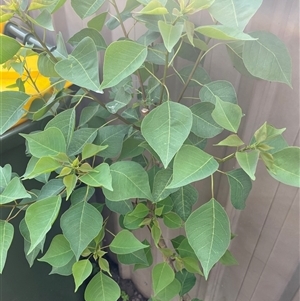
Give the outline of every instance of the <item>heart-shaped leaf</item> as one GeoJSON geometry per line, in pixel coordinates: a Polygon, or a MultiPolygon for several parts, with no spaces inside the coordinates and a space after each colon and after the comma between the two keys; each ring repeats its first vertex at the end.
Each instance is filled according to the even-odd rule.
{"type": "Polygon", "coordinates": [[[89,37],[87,37],[82,40],[79,43],[68,58],[60,60],[55,66],[55,71],[63,78],[73,83],[96,92],[100,92],[99,74],[98,67],[99,63],[98,62],[97,50],[94,41],[89,37]]]}
{"type": "Polygon", "coordinates": [[[14,229],[13,225],[3,220],[0,220],[0,273],[1,275],[6,261],[7,253],[12,241],[14,234],[14,229]]]}

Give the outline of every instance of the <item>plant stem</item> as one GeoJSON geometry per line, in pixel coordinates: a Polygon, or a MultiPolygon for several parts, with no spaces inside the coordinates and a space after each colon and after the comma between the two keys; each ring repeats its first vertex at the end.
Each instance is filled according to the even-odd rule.
{"type": "Polygon", "coordinates": [[[164,92],[165,88],[166,90],[167,88],[165,84],[167,75],[168,65],[169,53],[167,50],[165,57],[165,61],[164,72],[162,82],[160,98],[160,104],[162,103],[164,92]]]}
{"type": "Polygon", "coordinates": [[[120,14],[118,7],[115,0],[111,0],[111,4],[113,5],[115,9],[120,23],[123,33],[126,38],[128,38],[128,34],[125,27],[120,14]]]}

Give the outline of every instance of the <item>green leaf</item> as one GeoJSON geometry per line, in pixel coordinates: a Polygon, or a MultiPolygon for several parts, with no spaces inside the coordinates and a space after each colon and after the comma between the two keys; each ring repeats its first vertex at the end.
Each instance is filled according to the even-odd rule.
{"type": "Polygon", "coordinates": [[[221,264],[227,266],[238,265],[238,262],[237,261],[229,250],[227,250],[224,255],[219,259],[221,260],[219,260],[221,264]]]}
{"type": "Polygon", "coordinates": [[[68,57],[68,58],[60,60],[55,66],[55,70],[62,78],[82,87],[96,92],[101,93],[99,80],[98,61],[97,50],[94,41],[90,37],[86,37],[78,43],[76,47],[68,57]]]}
{"type": "Polygon", "coordinates": [[[253,37],[235,28],[229,27],[227,27],[223,25],[205,25],[207,26],[202,26],[195,28],[195,31],[200,33],[204,35],[205,36],[215,39],[222,40],[255,40],[255,37],[253,37]]]}
{"type": "Polygon", "coordinates": [[[207,279],[209,272],[213,266],[224,254],[228,248],[230,241],[230,228],[228,216],[223,208],[215,199],[211,199],[210,201],[200,207],[192,213],[186,222],[185,227],[188,241],[195,252],[203,268],[205,279],[207,279]]]}
{"type": "Polygon", "coordinates": [[[0,192],[1,194],[4,189],[9,183],[11,179],[12,173],[12,168],[10,164],[6,164],[4,167],[0,166],[0,192]]]}
{"type": "Polygon", "coordinates": [[[183,24],[178,23],[173,25],[174,24],[169,24],[161,20],[157,22],[159,23],[158,24],[159,30],[162,36],[164,43],[165,46],[169,53],[171,52],[176,44],[179,40],[181,36],[183,29],[183,24]]]}
{"type": "Polygon", "coordinates": [[[209,7],[209,11],[212,17],[224,25],[231,27],[235,27],[241,30],[245,28],[249,21],[260,7],[263,1],[261,0],[255,0],[251,1],[245,0],[217,0],[209,7]]]}
{"type": "Polygon", "coordinates": [[[104,4],[105,0],[87,0],[83,1],[77,0],[71,0],[71,4],[74,10],[78,16],[82,19],[92,15],[93,14],[104,4]]]}
{"type": "Polygon", "coordinates": [[[252,180],[255,180],[255,174],[258,161],[259,157],[259,152],[258,150],[254,150],[250,152],[236,152],[236,158],[240,166],[249,176],[252,180]]]}
{"type": "Polygon", "coordinates": [[[231,134],[233,135],[230,135],[223,140],[221,141],[217,144],[214,145],[218,146],[222,146],[237,147],[241,146],[245,144],[236,134],[231,134]]]}
{"type": "Polygon", "coordinates": [[[84,201],[83,201],[69,208],[61,217],[60,223],[64,235],[69,242],[77,261],[81,254],[93,239],[97,236],[100,231],[102,227],[103,220],[102,216],[96,208],[90,204],[84,201]],[[76,235],[73,234],[76,233],[76,235]]]}
{"type": "Polygon", "coordinates": [[[13,58],[16,53],[21,49],[21,44],[16,40],[6,35],[1,34],[0,37],[0,46],[1,44],[0,53],[0,64],[2,64],[13,58]]]}
{"type": "Polygon", "coordinates": [[[173,179],[168,188],[172,188],[184,186],[188,184],[205,178],[211,175],[217,170],[219,165],[215,159],[210,155],[206,153],[200,149],[194,146],[188,145],[184,145],[179,151],[175,157],[174,161],[173,170],[173,179]]]}
{"type": "Polygon", "coordinates": [[[146,6],[139,12],[138,12],[139,14],[154,15],[163,15],[168,13],[168,10],[159,2],[161,1],[155,0],[150,0],[152,1],[148,2],[146,6]]]}
{"type": "Polygon", "coordinates": [[[112,178],[110,168],[108,164],[106,163],[101,163],[101,164],[94,168],[94,170],[80,177],[79,180],[87,185],[94,187],[103,187],[111,191],[113,190],[112,187],[112,178]]]}
{"type": "Polygon", "coordinates": [[[142,243],[129,231],[127,230],[122,230],[116,235],[110,245],[110,250],[114,253],[119,255],[120,254],[129,254],[142,249],[149,247],[149,246],[142,243]]]}
{"type": "Polygon", "coordinates": [[[36,177],[42,174],[50,173],[50,172],[54,171],[62,166],[62,164],[53,158],[51,157],[43,157],[39,159],[38,160],[30,174],[24,176],[25,179],[31,179],[36,177]]]}
{"type": "Polygon", "coordinates": [[[214,104],[216,104],[216,96],[217,96],[224,101],[236,104],[237,102],[237,97],[236,92],[233,86],[230,82],[222,80],[217,80],[219,81],[215,81],[208,83],[206,83],[201,89],[199,94],[199,98],[200,98],[202,102],[210,102],[214,104]]]}
{"type": "Polygon", "coordinates": [[[140,203],[138,204],[137,204],[133,211],[129,213],[128,212],[128,216],[134,216],[139,218],[143,218],[146,217],[149,213],[149,209],[144,203],[140,203]]]}
{"type": "Polygon", "coordinates": [[[198,258],[188,241],[188,239],[184,237],[177,248],[177,251],[179,255],[183,258],[191,258],[198,259],[198,258]]]}
{"type": "Polygon", "coordinates": [[[203,276],[203,274],[199,267],[199,263],[198,259],[197,259],[193,257],[185,257],[181,259],[183,260],[182,261],[184,266],[187,271],[191,273],[197,273],[203,276]]]}
{"type": "Polygon", "coordinates": [[[181,104],[169,101],[167,101],[150,112],[143,120],[141,127],[142,134],[148,143],[159,156],[165,168],[166,168],[174,156],[188,136],[192,126],[192,114],[189,108],[181,104]]]}
{"type": "MultiPolygon", "coordinates": [[[[205,69],[200,66],[198,66],[195,71],[188,85],[188,87],[197,87],[202,86],[208,84],[211,80],[208,74],[205,69]]],[[[179,71],[179,73],[183,81],[186,83],[194,67],[195,66],[191,65],[183,68],[179,71]]]]}
{"type": "Polygon", "coordinates": [[[181,284],[181,288],[179,294],[181,296],[182,296],[188,293],[194,286],[196,282],[196,278],[194,274],[188,272],[187,270],[183,269],[182,271],[176,272],[175,277],[180,283],[181,284]]]}
{"type": "Polygon", "coordinates": [[[155,265],[152,271],[152,284],[154,295],[156,295],[159,293],[170,284],[172,283],[175,278],[175,276],[174,272],[170,266],[165,262],[155,265]]]}
{"type": "Polygon", "coordinates": [[[94,276],[87,286],[86,290],[85,291],[84,297],[86,301],[97,301],[102,300],[113,301],[117,301],[121,294],[120,289],[117,283],[112,279],[101,272],[100,272],[94,276]]]}
{"type": "Polygon", "coordinates": [[[65,110],[64,111],[58,114],[48,122],[45,128],[46,129],[50,128],[51,127],[55,127],[61,130],[62,133],[68,146],[72,138],[75,127],[75,110],[76,109],[73,108],[65,110]]]}
{"type": "Polygon", "coordinates": [[[128,132],[128,126],[122,125],[112,125],[110,126],[106,126],[99,129],[98,132],[97,136],[94,142],[94,144],[96,144],[102,146],[108,145],[107,149],[103,150],[100,155],[105,158],[113,158],[117,156],[120,152],[122,148],[123,140],[125,136],[128,132]]]}
{"type": "MultiPolygon", "coordinates": [[[[251,139],[255,139],[255,143],[259,143],[268,141],[276,137],[281,135],[286,129],[287,128],[277,129],[269,124],[266,123],[266,122],[254,133],[254,137],[251,139]]],[[[253,143],[251,140],[251,144],[254,144],[254,140],[253,143]]]]}
{"type": "Polygon", "coordinates": [[[6,260],[7,256],[7,253],[11,244],[14,234],[14,229],[13,225],[4,220],[0,220],[0,274],[2,274],[6,260]]]}
{"type": "Polygon", "coordinates": [[[29,151],[31,155],[37,158],[40,158],[48,156],[55,156],[61,153],[66,153],[66,143],[65,139],[61,130],[55,127],[51,127],[43,131],[37,133],[25,134],[19,134],[27,140],[29,151]]]}
{"type": "Polygon", "coordinates": [[[47,8],[48,7],[52,5],[56,2],[58,1],[54,0],[32,0],[28,8],[28,11],[39,9],[47,8]]]}
{"type": "Polygon", "coordinates": [[[144,149],[143,148],[139,146],[143,141],[140,137],[131,137],[127,139],[126,139],[123,144],[122,151],[118,159],[119,160],[121,160],[127,158],[131,158],[136,157],[143,153],[144,149]]]}
{"type": "Polygon", "coordinates": [[[77,261],[76,260],[74,255],[71,260],[65,265],[61,267],[53,267],[49,275],[56,274],[63,276],[68,276],[72,275],[72,268],[73,264],[77,261]]]}
{"type": "Polygon", "coordinates": [[[129,200],[120,201],[116,202],[105,199],[105,203],[109,210],[110,210],[114,212],[118,213],[122,215],[124,215],[132,211],[133,210],[133,206],[131,201],[129,200]]]}
{"type": "Polygon", "coordinates": [[[110,166],[112,179],[112,185],[113,191],[110,191],[104,187],[103,190],[105,197],[111,201],[117,201],[126,200],[132,198],[144,198],[150,200],[152,199],[149,183],[148,176],[145,170],[139,164],[132,161],[121,161],[115,163],[110,166]]]}
{"type": "Polygon", "coordinates": [[[274,35],[270,33],[266,32],[256,31],[258,32],[252,32],[251,36],[257,40],[253,41],[244,43],[243,56],[243,60],[245,65],[247,69],[253,76],[261,78],[265,80],[286,83],[291,87],[292,66],[290,55],[284,43],[278,38],[274,35]]]}
{"type": "Polygon", "coordinates": [[[62,179],[52,179],[49,181],[42,187],[40,192],[38,196],[38,199],[42,199],[59,194],[64,189],[64,185],[62,179]]]}
{"type": "Polygon", "coordinates": [[[73,156],[78,154],[81,153],[85,145],[88,144],[92,143],[95,139],[97,135],[97,129],[89,128],[80,128],[74,132],[68,148],[67,151],[68,156],[73,156]]]}
{"type": "Polygon", "coordinates": [[[24,218],[20,221],[19,228],[20,232],[24,239],[24,249],[26,260],[31,268],[34,263],[36,258],[40,252],[41,251],[43,251],[45,240],[46,237],[36,246],[30,254],[28,254],[28,252],[30,248],[31,243],[30,240],[30,234],[24,218]]]}
{"type": "Polygon", "coordinates": [[[0,195],[0,204],[4,204],[9,203],[18,199],[27,198],[31,198],[31,195],[27,193],[26,189],[25,188],[18,177],[16,177],[12,179],[4,189],[4,190],[0,195]]]}
{"type": "MultiPolygon", "coordinates": [[[[119,261],[123,264],[129,265],[133,264],[148,265],[148,260],[146,254],[146,250],[149,250],[147,249],[143,249],[127,254],[120,254],[117,256],[119,261]]],[[[143,244],[150,244],[145,240],[144,239],[143,244]]]]}
{"type": "Polygon", "coordinates": [[[186,9],[188,13],[194,13],[200,10],[206,9],[210,7],[215,0],[195,0],[191,2],[190,2],[186,9]]]}
{"type": "Polygon", "coordinates": [[[170,212],[163,215],[163,219],[164,223],[168,228],[175,229],[179,228],[183,226],[183,222],[181,218],[177,214],[173,212],[170,212]]]}
{"type": "Polygon", "coordinates": [[[25,215],[25,221],[29,231],[30,235],[30,239],[31,245],[28,254],[30,254],[33,250],[44,238],[47,233],[50,229],[58,214],[60,208],[61,202],[61,196],[59,195],[57,196],[52,196],[39,201],[30,205],[27,209],[25,215]]]}
{"type": "Polygon", "coordinates": [[[162,232],[160,227],[158,223],[154,223],[151,228],[151,235],[156,246],[158,246],[158,244],[160,240],[162,232]]]}
{"type": "Polygon", "coordinates": [[[43,10],[39,15],[34,18],[33,18],[28,15],[27,16],[31,23],[39,26],[50,31],[54,31],[54,27],[53,26],[51,14],[47,10],[43,10]]]}
{"type": "Polygon", "coordinates": [[[109,146],[105,145],[107,146],[101,146],[89,143],[86,143],[82,151],[82,160],[84,160],[88,158],[92,157],[96,155],[100,152],[104,150],[109,146]]]}
{"type": "Polygon", "coordinates": [[[74,278],[75,286],[75,292],[76,292],[82,283],[89,277],[92,272],[92,266],[91,262],[87,259],[85,259],[74,263],[73,267],[72,268],[72,273],[74,278]]]}
{"type": "Polygon", "coordinates": [[[173,211],[179,215],[183,221],[186,221],[192,211],[192,206],[197,202],[198,198],[198,193],[196,189],[191,185],[187,185],[187,186],[180,187],[179,190],[174,193],[171,194],[171,198],[173,203],[173,211]]]}
{"type": "Polygon", "coordinates": [[[71,260],[74,255],[70,247],[70,244],[62,234],[57,234],[53,239],[50,244],[49,248],[43,257],[39,259],[39,261],[46,262],[54,267],[61,267],[65,265],[71,260]]]}
{"type": "Polygon", "coordinates": [[[235,169],[237,170],[233,170],[226,173],[227,177],[230,187],[230,196],[231,202],[235,209],[242,210],[245,208],[245,203],[248,196],[252,188],[252,183],[250,178],[246,172],[242,169],[235,169]]]}
{"type": "Polygon", "coordinates": [[[38,69],[41,74],[46,77],[59,77],[54,68],[55,64],[49,56],[45,53],[40,53],[39,56],[37,64],[38,64],[38,69]]]}
{"type": "Polygon", "coordinates": [[[71,201],[72,205],[74,205],[80,203],[81,201],[85,201],[85,202],[89,201],[94,194],[95,193],[95,189],[92,187],[88,186],[84,186],[79,188],[78,188],[72,193],[71,197],[71,201]]]}
{"type": "Polygon", "coordinates": [[[115,114],[122,108],[126,106],[132,99],[132,94],[127,92],[126,91],[124,87],[120,87],[118,90],[118,91],[115,96],[113,101],[108,103],[105,105],[107,109],[110,113],[115,114]]]}
{"type": "MultiPolygon", "coordinates": [[[[0,136],[4,133],[10,128],[18,121],[20,120],[23,115],[24,115],[25,111],[23,107],[28,101],[30,96],[22,92],[12,91],[0,91],[0,105],[1,109],[0,113],[1,115],[0,122],[0,136]]],[[[0,45],[6,45],[0,43],[0,45]]],[[[1,34],[0,37],[1,39],[1,34]]]]}
{"type": "Polygon", "coordinates": [[[236,133],[238,130],[241,120],[242,116],[243,116],[241,108],[236,104],[231,103],[227,102],[224,101],[217,96],[216,97],[216,102],[214,111],[212,113],[212,117],[215,121],[218,124],[224,128],[232,132],[236,133]]]}
{"type": "Polygon", "coordinates": [[[191,106],[190,108],[192,112],[193,116],[193,122],[191,132],[198,136],[199,137],[206,138],[210,138],[214,137],[219,134],[223,131],[223,128],[218,125],[214,120],[212,117],[212,112],[214,111],[215,107],[212,103],[206,102],[200,102],[191,106]]]}
{"type": "Polygon", "coordinates": [[[77,177],[75,174],[70,174],[63,177],[63,182],[66,188],[67,196],[66,195],[66,200],[68,200],[76,186],[78,178],[77,177]]]}
{"type": "Polygon", "coordinates": [[[116,41],[110,44],[105,52],[104,60],[103,75],[103,81],[101,84],[101,89],[105,89],[116,85],[120,82],[125,78],[135,72],[144,62],[146,58],[147,54],[147,47],[132,41],[116,41]],[[119,50],[122,49],[122,51],[119,50]]]}
{"type": "Polygon", "coordinates": [[[180,291],[181,287],[181,286],[180,282],[176,279],[174,279],[170,284],[157,294],[156,293],[155,300],[166,301],[174,300],[172,299],[177,296],[180,291]]]}
{"type": "Polygon", "coordinates": [[[164,199],[177,190],[176,188],[174,189],[169,189],[165,188],[170,184],[173,175],[172,170],[168,169],[162,169],[155,174],[152,192],[153,196],[153,202],[156,203],[164,199]]]}
{"type": "Polygon", "coordinates": [[[200,137],[196,136],[194,133],[190,133],[190,134],[187,139],[183,144],[192,145],[201,149],[202,150],[204,150],[206,146],[207,142],[207,139],[200,137]]]}
{"type": "Polygon", "coordinates": [[[77,46],[85,37],[90,37],[93,41],[96,47],[97,51],[104,50],[107,48],[106,42],[105,41],[101,34],[95,29],[91,28],[84,28],[78,32],[69,39],[68,42],[70,44],[73,46],[77,46]]]}
{"type": "Polygon", "coordinates": [[[105,23],[106,15],[107,17],[108,12],[104,12],[98,15],[97,15],[89,21],[87,22],[87,26],[90,28],[96,29],[100,33],[105,23]]]}
{"type": "Polygon", "coordinates": [[[287,147],[273,154],[273,159],[274,159],[272,167],[269,171],[269,174],[275,179],[285,184],[292,186],[299,187],[300,185],[300,170],[299,166],[300,152],[300,147],[287,147]]]}

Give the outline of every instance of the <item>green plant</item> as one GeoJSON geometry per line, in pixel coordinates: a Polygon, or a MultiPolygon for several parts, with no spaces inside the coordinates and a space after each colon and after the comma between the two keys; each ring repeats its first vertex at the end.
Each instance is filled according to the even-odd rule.
{"type": "Polygon", "coordinates": [[[129,301],[129,297],[127,293],[125,291],[121,291],[121,297],[122,301],[129,301]]]}
{"type": "MultiPolygon", "coordinates": [[[[152,265],[150,242],[138,240],[131,231],[144,227],[149,229],[154,244],[165,259],[152,268],[153,301],[167,301],[178,295],[184,300],[191,300],[188,293],[195,284],[195,274],[203,275],[207,279],[210,271],[216,263],[235,264],[235,260],[228,249],[232,237],[229,220],[224,209],[214,196],[214,173],[222,173],[228,180],[232,205],[239,210],[243,209],[252,186],[258,161],[262,161],[273,178],[288,185],[299,186],[299,147],[289,147],[282,135],[285,129],[277,129],[266,123],[259,127],[248,144],[237,135],[243,115],[232,84],[225,80],[212,81],[202,65],[206,55],[219,45],[225,45],[236,69],[242,73],[266,80],[281,82],[291,86],[291,61],[285,45],[273,34],[262,32],[245,33],[244,28],[263,1],[193,0],[127,0],[125,8],[120,12],[116,0],[71,1],[74,10],[82,19],[91,16],[107,1],[114,7],[115,13],[105,24],[110,31],[121,26],[124,37],[107,45],[101,33],[108,15],[106,11],[88,21],[88,26],[69,39],[68,43],[76,48],[68,55],[61,34],[57,35],[57,49],[51,53],[44,42],[35,32],[35,26],[52,31],[51,15],[64,4],[64,0],[40,0],[24,1],[12,0],[1,6],[1,21],[7,21],[14,17],[21,20],[26,28],[34,35],[41,45],[38,64],[40,73],[52,80],[52,92],[39,96],[27,113],[28,119],[37,120],[52,115],[44,130],[23,135],[31,158],[24,175],[20,177],[13,173],[9,165],[0,168],[0,207],[12,208],[7,219],[0,221],[0,271],[2,272],[14,231],[11,221],[18,214],[25,215],[19,226],[25,242],[25,256],[31,265],[42,249],[46,235],[57,217],[62,202],[70,202],[70,207],[60,218],[62,233],[54,237],[48,250],[39,260],[49,263],[55,273],[73,275],[76,289],[92,274],[92,259],[96,261],[100,269],[86,287],[85,301],[103,300],[116,301],[121,295],[119,287],[110,277],[109,264],[103,257],[109,249],[116,254],[120,263],[134,265],[135,269],[146,268],[152,265]],[[232,153],[224,158],[217,158],[204,151],[207,140],[218,135],[227,130],[228,136],[215,145],[232,148],[232,153]],[[209,176],[211,180],[211,199],[197,209],[193,209],[199,194],[192,184],[209,176]],[[114,234],[106,227],[109,216],[102,218],[102,206],[120,214],[121,231],[114,234]],[[174,237],[170,243],[165,241],[161,228],[161,222],[173,229],[184,227],[186,234],[174,237]],[[190,17],[206,9],[212,16],[211,24],[194,24],[190,17]],[[127,26],[126,19],[132,19],[135,26],[144,26],[146,32],[136,40],[132,39],[132,25],[127,26]],[[101,187],[105,196],[105,205],[90,202],[96,187],[101,187]],[[27,191],[22,182],[29,179],[35,179],[44,185],[40,190],[27,191]],[[221,171],[222,163],[235,158],[241,167],[230,171],[221,171]],[[104,53],[103,80],[99,83],[98,52],[104,53]],[[178,77],[180,93],[174,96],[168,79],[178,77]],[[191,102],[185,95],[189,88],[199,88],[199,96],[191,102]],[[81,88],[74,94],[63,88],[66,80],[81,88]],[[177,71],[174,62],[178,57],[189,61],[185,67],[177,71]],[[106,231],[114,237],[108,247],[102,243],[106,231]],[[76,109],[83,99],[92,100],[82,111],[76,109]],[[103,102],[102,91],[109,91],[110,103],[103,102]],[[40,10],[38,18],[32,18],[29,13],[34,10],[40,10]],[[62,102],[66,105],[64,111],[57,105],[62,102]],[[64,102],[67,95],[71,101],[64,102]]],[[[27,70],[25,57],[33,54],[35,49],[20,44],[10,37],[0,36],[1,51],[0,62],[22,74],[25,69],[27,76],[16,81],[19,91],[1,91],[1,135],[24,115],[23,105],[30,99],[23,89],[25,80],[35,84],[27,70]]]]}

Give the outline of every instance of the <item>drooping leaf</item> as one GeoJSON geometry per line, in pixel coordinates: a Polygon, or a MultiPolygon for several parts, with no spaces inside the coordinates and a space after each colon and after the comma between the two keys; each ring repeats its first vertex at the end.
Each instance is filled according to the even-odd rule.
{"type": "Polygon", "coordinates": [[[122,255],[123,254],[129,254],[148,247],[148,245],[146,245],[140,242],[130,231],[126,230],[122,230],[116,235],[110,245],[110,249],[113,253],[122,255]]]}
{"type": "Polygon", "coordinates": [[[40,14],[34,18],[30,17],[30,15],[27,15],[27,17],[30,21],[32,24],[37,25],[50,31],[54,31],[53,23],[52,22],[52,18],[50,12],[46,10],[42,10],[40,14]]]}
{"type": "Polygon", "coordinates": [[[29,151],[32,155],[37,158],[41,158],[47,156],[55,156],[61,153],[66,153],[66,143],[65,139],[61,130],[55,127],[50,127],[43,131],[37,133],[25,134],[19,134],[27,140],[29,151]]]}
{"type": "Polygon", "coordinates": [[[192,273],[196,273],[201,275],[202,277],[203,275],[203,274],[199,266],[199,262],[197,258],[191,257],[184,257],[182,258],[182,262],[184,266],[184,267],[188,272],[192,273]]]}
{"type": "Polygon", "coordinates": [[[255,180],[255,174],[258,161],[259,157],[259,151],[257,150],[253,150],[249,152],[237,152],[236,154],[236,158],[240,166],[249,176],[252,180],[255,180]]]}
{"type": "Polygon", "coordinates": [[[98,234],[102,228],[103,218],[102,216],[96,208],[90,204],[84,201],[83,201],[69,208],[62,216],[60,222],[63,233],[67,240],[68,240],[77,260],[78,260],[80,256],[83,251],[88,245],[98,234]],[[73,234],[76,233],[76,235],[73,234]]]}
{"type": "Polygon", "coordinates": [[[210,155],[206,153],[200,149],[194,146],[188,145],[184,145],[179,151],[175,157],[174,161],[173,170],[173,178],[171,183],[167,188],[181,187],[191,183],[205,178],[209,176],[214,173],[217,169],[219,165],[215,159],[210,155]]]}
{"type": "Polygon", "coordinates": [[[206,138],[211,138],[219,134],[223,131],[223,128],[218,125],[214,120],[212,117],[212,113],[215,108],[215,107],[212,103],[204,102],[199,102],[190,107],[191,110],[193,115],[193,123],[191,131],[193,133],[199,137],[206,138]]]}
{"type": "Polygon", "coordinates": [[[151,0],[153,1],[148,1],[147,5],[140,11],[138,12],[139,14],[154,15],[163,15],[168,13],[168,10],[159,2],[161,1],[155,0],[151,0]]]}
{"type": "Polygon", "coordinates": [[[187,186],[180,187],[179,190],[171,194],[171,198],[173,202],[173,211],[179,215],[182,219],[182,220],[186,221],[192,211],[192,206],[197,202],[198,198],[198,193],[196,189],[191,185],[187,185],[187,186]]]}
{"type": "Polygon", "coordinates": [[[181,285],[181,289],[179,293],[180,296],[182,296],[188,293],[194,286],[196,282],[196,278],[194,274],[188,272],[188,271],[184,269],[181,271],[176,272],[175,277],[179,281],[181,285]]]}
{"type": "Polygon", "coordinates": [[[149,144],[159,156],[165,168],[166,168],[174,156],[188,136],[192,126],[192,114],[189,108],[181,104],[169,101],[167,101],[153,110],[144,118],[141,126],[141,130],[144,137],[149,144]]]}
{"type": "Polygon", "coordinates": [[[285,83],[291,87],[291,81],[292,67],[291,58],[289,53],[285,45],[279,38],[272,34],[267,32],[258,31],[253,33],[252,31],[251,36],[257,40],[247,42],[244,44],[243,55],[243,60],[247,69],[253,76],[261,78],[265,80],[285,83]]]}
{"type": "Polygon", "coordinates": [[[241,108],[236,104],[231,103],[227,102],[224,101],[217,96],[215,97],[216,101],[215,108],[212,113],[212,117],[216,123],[220,125],[222,127],[232,132],[236,133],[238,130],[241,120],[242,116],[243,116],[241,108]]]}
{"type": "Polygon", "coordinates": [[[59,195],[57,196],[52,196],[39,201],[30,205],[27,209],[25,215],[25,221],[29,231],[30,235],[30,239],[31,245],[28,254],[30,254],[35,247],[42,241],[47,233],[50,229],[58,214],[60,208],[61,202],[61,196],[59,195]]]}
{"type": "MultiPolygon", "coordinates": [[[[18,121],[19,121],[26,111],[23,108],[26,103],[29,99],[30,96],[22,92],[14,91],[0,91],[0,104],[1,110],[0,114],[1,118],[0,119],[0,136],[4,133],[10,128],[18,121]]],[[[0,42],[1,45],[5,45],[3,44],[0,42]]]]}
{"type": "Polygon", "coordinates": [[[217,80],[219,81],[215,81],[208,83],[206,83],[201,89],[199,94],[199,98],[200,98],[202,102],[210,102],[214,104],[216,104],[216,96],[217,96],[224,101],[236,104],[237,102],[237,97],[236,92],[233,86],[230,82],[222,80],[217,80]]]}
{"type": "Polygon", "coordinates": [[[7,256],[7,252],[8,252],[10,246],[13,239],[14,233],[14,229],[13,225],[4,220],[0,220],[0,274],[2,274],[5,264],[7,256]]]}
{"type": "Polygon", "coordinates": [[[226,173],[227,177],[230,187],[230,197],[232,205],[237,209],[240,210],[244,209],[246,200],[252,188],[252,183],[250,178],[246,172],[242,169],[235,169],[237,170],[233,170],[226,173]]]}
{"type": "Polygon", "coordinates": [[[223,40],[255,40],[255,37],[253,37],[235,28],[229,27],[222,25],[204,25],[206,26],[202,26],[195,28],[195,31],[200,33],[206,36],[214,39],[223,40]]]}
{"type": "Polygon", "coordinates": [[[60,267],[65,265],[71,260],[74,255],[70,247],[70,244],[62,234],[57,234],[53,239],[50,244],[49,248],[43,257],[39,259],[39,261],[46,262],[51,265],[55,267],[60,267]]]}
{"type": "Polygon", "coordinates": [[[102,6],[105,1],[106,0],[88,0],[84,1],[76,0],[71,0],[71,4],[74,10],[78,16],[82,19],[83,19],[93,14],[102,6]]]}
{"type": "Polygon", "coordinates": [[[275,179],[285,184],[290,185],[296,187],[300,187],[300,170],[299,166],[300,152],[300,147],[287,147],[273,154],[273,162],[272,169],[268,170],[270,175],[275,179]]]}
{"type": "Polygon", "coordinates": [[[0,196],[0,204],[4,204],[9,203],[16,200],[24,198],[31,198],[31,195],[27,193],[27,192],[25,188],[18,177],[14,177],[8,184],[1,193],[0,196]]]}
{"type": "Polygon", "coordinates": [[[144,62],[146,58],[147,54],[147,48],[142,45],[132,41],[115,41],[108,46],[106,50],[104,58],[103,77],[103,81],[101,84],[101,89],[105,89],[116,85],[120,82],[125,78],[130,75],[138,69],[144,62]],[[122,49],[122,51],[118,50],[122,49]]]}
{"type": "Polygon", "coordinates": [[[168,263],[165,262],[155,265],[152,271],[152,284],[154,295],[156,295],[159,293],[170,284],[172,283],[175,278],[175,276],[174,272],[168,263]]]}
{"type": "Polygon", "coordinates": [[[30,240],[30,234],[24,218],[20,221],[19,228],[20,232],[24,239],[24,249],[26,260],[31,268],[34,263],[36,258],[41,251],[43,251],[43,249],[45,241],[45,236],[44,238],[32,251],[29,255],[28,252],[30,248],[31,243],[30,240]]]}
{"type": "Polygon", "coordinates": [[[255,0],[251,1],[243,0],[217,0],[209,7],[209,11],[212,16],[218,21],[224,25],[231,27],[235,27],[243,30],[249,21],[259,8],[262,4],[262,0],[255,0]]]}
{"type": "Polygon", "coordinates": [[[106,163],[101,163],[101,164],[94,168],[94,170],[80,177],[79,180],[87,185],[94,187],[104,187],[107,189],[112,191],[112,177],[110,171],[109,165],[106,163]]]}
{"type": "Polygon", "coordinates": [[[75,110],[76,109],[73,108],[65,110],[64,111],[58,114],[48,122],[45,128],[46,129],[50,128],[51,127],[55,127],[61,130],[65,138],[67,145],[68,146],[72,138],[75,127],[75,110]]]}
{"type": "Polygon", "coordinates": [[[97,50],[94,41],[90,37],[86,37],[80,41],[76,47],[68,57],[59,61],[55,66],[55,70],[62,78],[87,89],[97,92],[101,92],[100,87],[99,79],[98,62],[97,50]]]}
{"type": "Polygon", "coordinates": [[[1,34],[0,37],[0,46],[1,44],[0,53],[0,64],[2,64],[6,62],[12,58],[21,48],[21,45],[17,40],[6,35],[1,34]]]}
{"type": "MultiPolygon", "coordinates": [[[[208,84],[211,80],[207,72],[203,67],[199,66],[198,66],[195,71],[188,85],[188,87],[197,87],[202,86],[208,84]]],[[[182,68],[179,72],[179,74],[182,80],[186,83],[194,67],[193,65],[189,66],[186,66],[182,68]]]]}
{"type": "Polygon", "coordinates": [[[204,204],[192,213],[186,222],[185,227],[188,241],[195,252],[203,268],[205,278],[207,279],[209,272],[213,266],[224,254],[228,248],[230,241],[230,228],[228,216],[223,208],[215,199],[211,199],[208,203],[204,204]]]}
{"type": "Polygon", "coordinates": [[[158,26],[164,42],[164,44],[169,53],[171,52],[176,44],[179,40],[181,36],[183,29],[183,24],[178,23],[173,25],[160,20],[158,23],[158,26]]]}
{"type": "Polygon", "coordinates": [[[74,264],[72,268],[72,273],[74,278],[75,284],[75,292],[76,292],[82,283],[89,277],[92,272],[92,266],[91,262],[87,259],[85,259],[74,263],[74,264]]]}
{"type": "Polygon", "coordinates": [[[111,165],[110,167],[112,179],[112,185],[113,191],[110,191],[104,187],[103,190],[105,197],[111,201],[117,201],[126,200],[132,198],[143,198],[151,200],[152,196],[150,190],[148,176],[145,170],[138,163],[131,161],[120,161],[111,165]]]}

